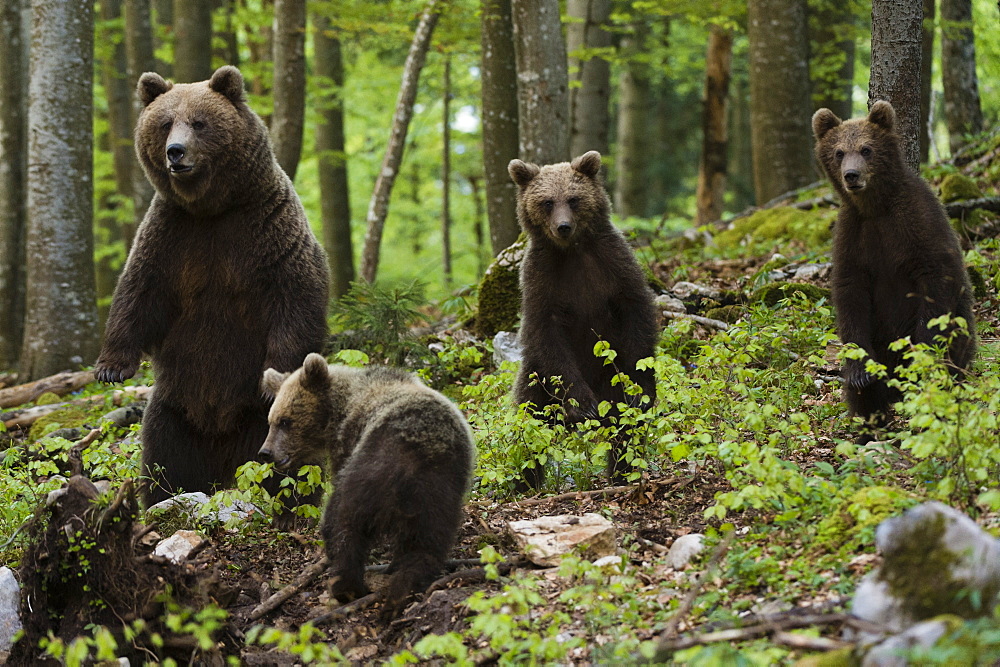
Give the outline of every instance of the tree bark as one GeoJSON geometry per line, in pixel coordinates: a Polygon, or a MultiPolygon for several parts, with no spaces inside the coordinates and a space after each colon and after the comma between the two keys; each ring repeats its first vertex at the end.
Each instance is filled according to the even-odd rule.
{"type": "Polygon", "coordinates": [[[723,211],[723,200],[726,184],[727,150],[728,141],[727,130],[727,106],[731,69],[732,47],[732,36],[729,31],[716,25],[711,25],[707,51],[703,115],[703,137],[696,196],[697,211],[696,222],[699,226],[720,219],[723,211]]]}
{"type": "Polygon", "coordinates": [[[567,0],[567,13],[571,20],[566,29],[570,76],[575,85],[569,87],[569,96],[571,127],[570,140],[570,156],[581,155],[590,150],[596,150],[605,156],[610,151],[608,134],[610,125],[609,104],[611,86],[610,79],[610,64],[606,58],[585,51],[596,49],[610,49],[612,45],[612,36],[604,27],[610,16],[612,0],[567,0]]]}
{"type": "MultiPolygon", "coordinates": [[[[174,19],[173,0],[152,0],[152,22],[154,45],[154,49],[158,50],[168,44],[173,45],[174,19]]],[[[157,59],[154,70],[165,78],[172,79],[173,75],[172,60],[163,60],[157,59]]]]}
{"type": "Polygon", "coordinates": [[[25,241],[26,211],[25,204],[27,169],[26,105],[28,80],[27,36],[22,31],[22,0],[8,0],[0,4],[0,314],[0,369],[16,368],[20,352],[24,322],[25,279],[25,241]]]}
{"type": "Polygon", "coordinates": [[[855,58],[855,43],[856,19],[852,3],[842,0],[822,0],[810,4],[808,8],[809,15],[808,19],[812,45],[816,48],[810,55],[810,79],[814,108],[828,108],[842,119],[850,118],[852,113],[852,98],[855,58]]]}
{"type": "Polygon", "coordinates": [[[949,134],[949,146],[953,154],[966,143],[966,135],[980,133],[984,127],[978,87],[972,17],[972,0],[941,0],[942,48],[941,60],[945,118],[949,134]]]}
{"type": "Polygon", "coordinates": [[[929,122],[931,108],[934,40],[935,0],[923,0],[923,12],[921,54],[921,86],[919,140],[920,163],[926,163],[929,159],[930,144],[932,140],[929,122]]]}
{"type": "Polygon", "coordinates": [[[755,194],[758,204],[815,180],[816,170],[811,150],[812,142],[811,120],[812,104],[810,94],[807,27],[805,0],[748,0],[748,28],[750,71],[751,126],[753,151],[755,194]]]}
{"type": "Polygon", "coordinates": [[[516,57],[514,53],[513,32],[511,14],[511,0],[483,0],[481,8],[482,136],[486,204],[493,257],[515,242],[520,232],[516,218],[516,188],[507,171],[508,162],[518,156],[519,147],[516,57]]]}
{"type": "Polygon", "coordinates": [[[558,0],[512,0],[512,19],[518,83],[519,135],[519,155],[522,159],[541,165],[569,161],[569,115],[567,57],[562,35],[558,0]]]}
{"type": "Polygon", "coordinates": [[[174,49],[173,77],[175,81],[183,83],[203,81],[209,79],[213,71],[211,66],[212,46],[212,4],[204,0],[174,0],[173,9],[174,49]]]}
{"type": "Polygon", "coordinates": [[[450,233],[451,229],[450,199],[451,187],[450,130],[451,67],[450,55],[447,51],[444,55],[443,90],[442,148],[442,216],[441,221],[442,243],[442,261],[444,284],[446,288],[450,288],[452,281],[452,262],[450,233]]]}
{"type": "Polygon", "coordinates": [[[314,50],[314,62],[315,72],[321,83],[319,118],[315,132],[315,145],[318,161],[324,247],[327,253],[331,276],[331,296],[336,299],[346,293],[355,277],[353,253],[347,160],[345,149],[343,100],[344,71],[340,41],[331,30],[330,21],[325,15],[314,14],[313,23],[315,27],[314,50]]]}
{"type": "Polygon", "coordinates": [[[897,132],[902,139],[901,143],[906,164],[915,171],[919,169],[920,145],[920,85],[923,11],[923,0],[872,0],[872,59],[868,107],[878,100],[887,100],[893,105],[897,119],[897,132]]]}
{"type": "Polygon", "coordinates": [[[401,164],[409,123],[412,116],[419,78],[439,15],[439,11],[446,7],[441,0],[429,0],[417,26],[405,64],[400,90],[393,119],[391,132],[385,155],[375,185],[366,218],[367,226],[361,264],[361,275],[364,280],[374,283],[377,273],[381,240],[393,185],[401,164]]]}
{"type": "MultiPolygon", "coordinates": [[[[156,66],[153,47],[151,9],[149,0],[128,0],[125,4],[125,39],[129,95],[131,102],[130,126],[134,127],[142,108],[141,99],[134,93],[139,77],[145,72],[154,70],[156,66]]],[[[153,188],[139,166],[133,150],[131,157],[131,184],[133,196],[134,222],[136,229],[144,217],[153,196],[153,188]]]]}
{"type": "Polygon", "coordinates": [[[28,164],[27,305],[20,379],[27,381],[94,362],[98,349],[98,340],[93,253],[93,117],[92,108],[94,23],[93,0],[32,0],[32,30],[28,125],[28,164]]]}
{"type": "Polygon", "coordinates": [[[271,137],[275,155],[279,164],[293,181],[301,154],[306,95],[305,52],[306,0],[276,0],[274,9],[273,46],[274,75],[273,80],[273,114],[270,121],[271,137]]]}
{"type": "Polygon", "coordinates": [[[616,174],[614,196],[615,209],[621,217],[646,215],[648,199],[647,166],[650,137],[652,96],[649,66],[637,57],[644,49],[644,42],[647,32],[644,25],[638,23],[633,26],[635,32],[622,40],[621,52],[626,57],[625,66],[619,82],[619,103],[617,129],[617,153],[615,157],[616,174]]]}

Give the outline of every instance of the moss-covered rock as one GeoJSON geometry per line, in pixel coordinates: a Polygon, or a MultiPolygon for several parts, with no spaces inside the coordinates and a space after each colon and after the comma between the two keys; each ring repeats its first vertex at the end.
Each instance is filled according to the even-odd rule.
{"type": "Polygon", "coordinates": [[[747,242],[772,241],[787,239],[801,240],[810,246],[818,246],[830,241],[831,236],[830,225],[836,213],[829,209],[818,209],[807,211],[785,206],[757,211],[750,216],[735,221],[732,228],[719,233],[714,238],[715,243],[722,249],[737,248],[747,242]]]}
{"type": "Polygon", "coordinates": [[[659,293],[665,292],[667,290],[666,286],[663,282],[653,271],[647,262],[639,260],[639,264],[649,286],[654,292],[659,293]]]}
{"type": "Polygon", "coordinates": [[[523,232],[518,240],[506,249],[500,252],[487,269],[479,285],[478,298],[478,309],[475,321],[475,331],[481,337],[490,338],[499,331],[516,329],[521,302],[521,292],[519,282],[519,271],[526,247],[526,239],[523,232]]]}
{"type": "Polygon", "coordinates": [[[837,506],[820,521],[817,529],[816,546],[826,551],[841,551],[847,553],[852,553],[874,540],[874,531],[878,524],[912,504],[912,496],[900,488],[892,486],[872,486],[859,489],[841,500],[837,506]]]}
{"type": "Polygon", "coordinates": [[[984,299],[988,297],[988,292],[985,280],[978,268],[971,266],[967,267],[967,272],[969,276],[975,298],[980,299],[984,299]]]}
{"type": "Polygon", "coordinates": [[[705,312],[704,316],[708,318],[722,321],[730,324],[734,323],[742,317],[745,312],[745,308],[740,305],[727,305],[709,309],[705,312]]]}
{"type": "Polygon", "coordinates": [[[56,429],[78,428],[85,426],[95,427],[99,422],[101,416],[106,410],[103,404],[95,405],[70,405],[39,418],[31,426],[29,432],[29,439],[35,440],[56,429]]]}
{"type": "Polygon", "coordinates": [[[942,180],[941,187],[941,202],[948,203],[969,199],[979,198],[983,196],[980,189],[974,180],[960,173],[953,173],[948,175],[942,180]]]}
{"type": "Polygon", "coordinates": [[[831,290],[807,283],[792,283],[778,282],[765,285],[752,292],[749,298],[750,303],[762,302],[770,307],[775,306],[779,301],[788,297],[797,292],[803,293],[809,301],[814,302],[824,299],[829,299],[831,290]]]}
{"type": "Polygon", "coordinates": [[[56,404],[67,400],[53,392],[45,392],[38,396],[34,403],[39,406],[56,404]]]}

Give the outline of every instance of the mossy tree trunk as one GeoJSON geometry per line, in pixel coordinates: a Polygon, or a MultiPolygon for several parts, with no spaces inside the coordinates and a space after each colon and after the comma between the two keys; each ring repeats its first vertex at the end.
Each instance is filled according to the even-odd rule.
{"type": "Polygon", "coordinates": [[[27,201],[28,223],[26,256],[27,272],[26,317],[19,380],[28,381],[94,362],[98,349],[98,337],[94,271],[93,208],[93,80],[94,0],[32,0],[32,33],[28,104],[28,158],[27,201]]]}
{"type": "Polygon", "coordinates": [[[274,8],[273,39],[273,113],[270,120],[270,132],[276,159],[290,179],[294,180],[301,153],[304,124],[306,89],[305,46],[306,0],[276,0],[274,8]]]}
{"type": "Polygon", "coordinates": [[[509,177],[507,166],[510,160],[517,157],[519,148],[518,123],[517,74],[513,37],[511,0],[483,0],[481,7],[481,77],[483,161],[487,212],[489,224],[492,255],[496,255],[516,241],[519,231],[516,215],[516,186],[509,177]]]}
{"type": "Polygon", "coordinates": [[[212,4],[204,0],[174,0],[173,9],[174,48],[173,77],[176,82],[186,83],[207,80],[212,75],[212,4]]]}
{"type": "Polygon", "coordinates": [[[608,60],[591,52],[596,49],[609,49],[612,45],[612,35],[605,28],[610,16],[611,0],[567,0],[567,15],[573,20],[566,25],[567,48],[569,59],[569,76],[576,85],[569,88],[569,97],[571,128],[570,139],[570,156],[575,157],[595,149],[605,156],[609,151],[609,101],[611,88],[610,65],[608,60]]]}
{"type": "Polygon", "coordinates": [[[22,29],[22,9],[26,4],[25,0],[7,0],[0,5],[0,314],[0,369],[14,369],[19,359],[24,321],[25,273],[25,254],[27,151],[27,95],[28,77],[27,38],[22,29]]]}
{"type": "Polygon", "coordinates": [[[941,0],[942,50],[941,59],[945,117],[948,129],[950,150],[954,153],[965,143],[966,135],[981,132],[983,128],[983,118],[979,94],[972,17],[972,0],[941,0]]]}
{"type": "Polygon", "coordinates": [[[915,171],[919,168],[920,146],[919,141],[920,127],[921,54],[922,46],[923,0],[872,0],[872,59],[868,107],[878,100],[887,100],[893,105],[897,119],[896,131],[902,139],[901,143],[906,164],[915,171]]]}
{"type": "Polygon", "coordinates": [[[315,148],[318,160],[324,247],[327,253],[331,276],[331,297],[335,299],[345,294],[355,278],[347,165],[347,156],[345,150],[343,97],[344,72],[341,43],[332,27],[328,16],[317,13],[312,18],[315,29],[314,46],[314,64],[316,76],[320,79],[321,93],[318,97],[319,119],[315,131],[315,148]]]}
{"type": "Polygon", "coordinates": [[[755,193],[758,204],[814,181],[818,176],[811,151],[812,137],[810,122],[813,108],[810,93],[806,0],[748,0],[748,28],[750,71],[750,95],[755,193]]]}

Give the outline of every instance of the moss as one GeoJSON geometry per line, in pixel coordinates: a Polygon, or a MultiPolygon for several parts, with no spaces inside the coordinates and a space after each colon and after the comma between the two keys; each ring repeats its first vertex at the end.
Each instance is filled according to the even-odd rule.
{"type": "Polygon", "coordinates": [[[521,302],[521,292],[519,282],[519,271],[526,245],[526,240],[523,232],[516,242],[500,253],[487,269],[479,285],[478,298],[478,308],[475,325],[476,334],[489,339],[499,331],[514,330],[517,324],[521,302]]]}
{"type": "Polygon", "coordinates": [[[941,183],[941,201],[945,203],[949,203],[962,200],[979,198],[983,196],[981,191],[973,179],[959,173],[953,173],[947,175],[941,183]]]}
{"type": "Polygon", "coordinates": [[[44,392],[35,400],[35,404],[39,406],[56,404],[64,401],[65,399],[61,397],[57,394],[52,392],[44,392]]]}
{"type": "Polygon", "coordinates": [[[829,299],[830,290],[807,283],[780,283],[770,283],[759,288],[752,293],[749,298],[750,303],[762,302],[770,307],[775,306],[780,300],[792,295],[795,291],[802,292],[811,303],[824,299],[829,299]]]}
{"type": "Polygon", "coordinates": [[[739,248],[744,242],[771,241],[787,239],[801,240],[810,246],[819,246],[831,239],[830,224],[836,214],[832,210],[824,209],[806,211],[784,206],[759,211],[748,217],[737,220],[731,229],[719,233],[714,239],[719,248],[739,248]]]}
{"type": "Polygon", "coordinates": [[[744,315],[745,311],[744,307],[737,305],[728,305],[709,309],[705,313],[705,317],[718,320],[732,324],[738,320],[744,315]]]}
{"type": "Polygon", "coordinates": [[[974,296],[978,299],[986,299],[988,296],[988,292],[986,284],[981,272],[974,266],[967,267],[967,271],[973,290],[974,296]]]}
{"type": "MultiPolygon", "coordinates": [[[[954,614],[966,618],[981,616],[985,610],[976,606],[972,596],[965,594],[966,585],[955,579],[951,568],[961,559],[943,544],[943,538],[947,528],[945,515],[937,514],[927,518],[909,530],[905,540],[893,550],[886,553],[879,577],[888,587],[894,597],[902,601],[915,619],[920,620],[943,614],[954,614]]],[[[997,590],[985,589],[981,600],[992,600],[997,594],[997,590]]]]}
{"type": "Polygon", "coordinates": [[[88,425],[95,426],[106,409],[102,403],[96,406],[68,406],[41,417],[32,424],[29,431],[29,438],[35,440],[58,428],[75,428],[88,425]]]}
{"type": "Polygon", "coordinates": [[[666,285],[655,274],[647,262],[639,260],[639,264],[648,285],[652,289],[657,293],[662,293],[667,291],[666,285]]]}
{"type": "Polygon", "coordinates": [[[911,498],[904,490],[891,486],[872,486],[859,489],[840,501],[838,505],[821,520],[818,527],[815,545],[825,551],[839,550],[843,553],[852,553],[874,541],[874,532],[879,523],[895,515],[913,503],[911,498]]]}

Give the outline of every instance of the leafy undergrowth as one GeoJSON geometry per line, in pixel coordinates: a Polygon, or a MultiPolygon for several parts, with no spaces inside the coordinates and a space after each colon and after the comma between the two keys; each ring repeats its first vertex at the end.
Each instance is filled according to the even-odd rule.
{"type": "MultiPolygon", "coordinates": [[[[491,345],[462,334],[435,342],[436,359],[419,362],[426,381],[461,403],[474,429],[479,453],[476,474],[453,559],[481,559],[485,566],[443,579],[390,624],[380,623],[378,603],[316,627],[307,622],[333,605],[320,578],[258,621],[248,619],[259,602],[292,581],[323,552],[317,529],[304,520],[291,532],[278,531],[262,516],[230,526],[188,521],[210,540],[197,562],[217,583],[213,604],[190,609],[179,599],[164,605],[160,621],[192,662],[256,664],[328,663],[343,660],[404,664],[422,661],[559,663],[634,662],[654,655],[663,631],[686,638],[788,611],[843,612],[860,578],[879,562],[873,544],[878,522],[926,499],[940,499],[974,515],[990,531],[1000,527],[999,374],[997,370],[1000,243],[987,238],[968,250],[966,259],[984,278],[975,303],[980,350],[972,376],[957,386],[938,362],[938,351],[902,344],[912,362],[899,381],[905,396],[883,441],[856,447],[836,376],[847,350],[835,339],[829,303],[795,292],[773,305],[740,303],[739,319],[725,332],[682,319],[667,321],[654,360],[659,396],[646,410],[624,409],[620,420],[636,435],[628,454],[635,471],[628,487],[606,490],[602,471],[610,434],[595,423],[576,429],[546,426],[510,404],[512,368],[493,366],[491,345]],[[615,524],[619,553],[615,562],[599,566],[572,556],[553,569],[533,568],[522,561],[505,527],[510,520],[584,512],[600,513],[615,524]],[[686,569],[677,572],[666,564],[666,549],[688,532],[706,534],[706,550],[686,569]],[[525,498],[515,491],[524,469],[545,463],[548,487],[536,498],[525,498]]],[[[0,556],[6,565],[18,566],[30,535],[18,529],[50,491],[63,485],[70,446],[54,420],[38,439],[14,432],[0,462],[0,556]]],[[[656,658],[701,664],[787,664],[839,643],[841,626],[833,624],[788,633],[682,648],[656,658]]],[[[690,253],[653,267],[668,286],[682,279],[745,295],[760,286],[773,264],[773,249],[753,248],[759,253],[744,259],[692,259],[690,253]]],[[[138,473],[136,430],[105,427],[100,440],[83,452],[83,465],[93,479],[110,479],[113,487],[138,473]]],[[[988,619],[962,626],[919,660],[938,664],[999,657],[1000,620],[988,619]]],[[[45,648],[56,660],[71,665],[130,653],[129,635],[89,626],[81,637],[51,637],[45,648]]],[[[239,490],[224,495],[272,505],[257,483],[266,470],[255,464],[245,467],[239,490]]],[[[788,262],[824,261],[823,249],[782,246],[788,262]]],[[[343,349],[340,360],[363,364],[365,355],[343,349]]],[[[614,351],[598,346],[594,352],[614,364],[614,351]]],[[[382,356],[391,357],[392,337],[380,342],[382,356]]],[[[385,575],[369,573],[376,590],[385,575]]],[[[387,554],[376,551],[371,562],[386,562],[387,554]]],[[[106,391],[92,384],[83,393],[106,391]]]]}

